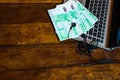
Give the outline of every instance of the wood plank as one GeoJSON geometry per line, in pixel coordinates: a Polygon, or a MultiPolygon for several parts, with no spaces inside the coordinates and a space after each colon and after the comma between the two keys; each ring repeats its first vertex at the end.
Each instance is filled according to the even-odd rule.
{"type": "Polygon", "coordinates": [[[47,9],[51,8],[55,6],[55,4],[48,3],[40,4],[15,4],[11,3],[13,4],[0,4],[0,45],[23,45],[32,44],[49,43],[58,43],[59,41],[56,35],[52,24],[47,13],[47,9]]]}
{"type": "Polygon", "coordinates": [[[52,23],[27,23],[29,24],[25,23],[27,24],[14,24],[4,25],[0,25],[0,45],[23,45],[34,44],[49,43],[59,43],[59,41],[55,32],[52,25],[50,24],[52,23]]]}
{"type": "MultiPolygon", "coordinates": [[[[54,32],[54,30],[47,13],[47,9],[52,8],[57,4],[59,3],[59,0],[55,1],[45,0],[47,1],[37,0],[34,2],[41,2],[38,4],[27,4],[21,3],[23,4],[0,4],[0,46],[0,58],[0,80],[30,80],[41,80],[41,79],[45,80],[49,79],[50,80],[60,79],[67,80],[72,80],[70,79],[77,80],[90,80],[95,80],[95,79],[99,80],[103,79],[104,80],[108,79],[115,80],[119,79],[120,72],[119,68],[120,64],[94,65],[95,63],[88,58],[88,56],[87,56],[76,54],[75,49],[76,51],[77,42],[72,40],[65,41],[61,42],[60,43],[58,39],[54,32]],[[36,45],[30,45],[32,44],[38,44],[36,45]],[[89,66],[84,66],[86,65],[91,65],[89,66]],[[11,46],[14,45],[16,46],[11,46]],[[17,46],[20,45],[22,46],[17,46]]],[[[111,64],[112,62],[119,63],[120,61],[120,49],[118,49],[111,51],[107,51],[100,49],[98,49],[94,51],[92,56],[97,62],[102,60],[103,59],[111,60],[112,58],[111,64]]],[[[19,3],[23,2],[27,3],[29,2],[33,2],[33,0],[28,0],[30,1],[24,0],[12,0],[9,2],[15,2],[19,3]]],[[[5,0],[8,2],[10,1],[5,0]]]]}
{"type": "Polygon", "coordinates": [[[34,76],[34,80],[38,80],[42,78],[42,80],[46,79],[47,80],[47,79],[52,80],[56,79],[57,80],[119,80],[120,70],[119,68],[120,64],[114,64],[110,65],[98,65],[83,67],[78,67],[80,66],[76,67],[62,68],[61,70],[61,68],[48,70],[44,71],[37,74],[35,78],[34,76]],[[45,74],[44,72],[45,72],[47,73],[45,74]],[[45,77],[46,76],[48,77],[45,77]]]}
{"type": "MultiPolygon", "coordinates": [[[[68,67],[73,66],[84,65],[83,63],[90,63],[85,65],[91,65],[94,63],[94,62],[90,60],[91,59],[87,56],[76,54],[76,49],[77,43],[73,41],[69,41],[71,42],[64,42],[57,44],[59,43],[53,44],[45,44],[37,45],[19,46],[1,46],[0,49],[0,67],[0,71],[5,71],[11,69],[9,70],[22,69],[20,70],[29,69],[35,69],[39,68],[42,69],[51,68],[68,67]]],[[[94,51],[92,56],[95,61],[101,61],[101,59],[110,59],[114,60],[115,61],[120,62],[120,49],[111,52],[100,49],[98,49],[94,51]],[[113,58],[113,55],[112,56],[112,58],[110,54],[116,54],[117,54],[117,57],[114,55],[114,59],[112,59],[113,58]]]]}
{"type": "Polygon", "coordinates": [[[119,80],[120,73],[120,69],[119,69],[120,64],[104,64],[102,65],[98,65],[86,66],[80,67],[82,66],[72,67],[61,68],[45,69],[40,69],[32,70],[16,71],[9,71],[0,73],[0,79],[3,80],[17,80],[15,79],[20,80],[119,80]]]}
{"type": "Polygon", "coordinates": [[[60,69],[62,68],[56,69],[46,70],[46,74],[44,73],[45,71],[44,71],[40,73],[38,73],[38,75],[33,79],[38,80],[42,78],[44,80],[44,79],[55,80],[53,79],[60,80],[119,80],[120,71],[119,67],[120,69],[119,65],[120,66],[119,64],[113,64],[111,65],[97,65],[93,66],[81,67],[76,67],[64,68],[60,69]],[[45,77],[46,76],[48,77],[45,77]]]}
{"type": "Polygon", "coordinates": [[[60,3],[64,1],[61,0],[0,0],[0,3],[60,3]]]}
{"type": "Polygon", "coordinates": [[[0,7],[0,24],[17,24],[28,23],[43,22],[47,22],[45,23],[51,22],[47,12],[48,9],[54,8],[56,4],[54,3],[43,3],[45,4],[41,3],[33,3],[35,4],[29,3],[30,4],[22,3],[23,4],[10,3],[4,4],[4,3],[2,4],[1,2],[0,7]]]}

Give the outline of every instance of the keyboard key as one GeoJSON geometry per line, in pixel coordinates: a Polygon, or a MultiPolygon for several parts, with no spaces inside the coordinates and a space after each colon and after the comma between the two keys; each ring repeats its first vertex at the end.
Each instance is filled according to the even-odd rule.
{"type": "Polygon", "coordinates": [[[104,23],[102,22],[104,21],[100,20],[100,24],[104,23]]]}
{"type": "Polygon", "coordinates": [[[102,4],[102,9],[106,8],[105,7],[105,3],[102,4]]]}
{"type": "Polygon", "coordinates": [[[100,23],[99,28],[102,28],[102,24],[101,25],[100,23]]]}
{"type": "Polygon", "coordinates": [[[106,24],[104,21],[103,25],[105,26],[106,24]]]}
{"type": "MultiPolygon", "coordinates": [[[[103,21],[103,17],[99,17],[101,18],[99,19],[103,21]]],[[[101,16],[103,15],[102,13],[101,16]]]]}
{"type": "Polygon", "coordinates": [[[104,33],[102,33],[102,36],[104,36],[104,33]]]}
{"type": "Polygon", "coordinates": [[[88,39],[91,39],[91,36],[88,36],[88,39]]]}
{"type": "Polygon", "coordinates": [[[101,43],[103,43],[103,40],[101,40],[101,43]]]}
{"type": "Polygon", "coordinates": [[[101,38],[102,39],[104,39],[103,35],[101,38]]]}
{"type": "Polygon", "coordinates": [[[104,28],[102,31],[103,32],[105,32],[104,28]]]}
{"type": "Polygon", "coordinates": [[[97,5],[98,4],[94,4],[95,8],[97,5]]]}
{"type": "Polygon", "coordinates": [[[99,2],[97,1],[99,0],[95,0],[95,3],[99,2]]]}
{"type": "Polygon", "coordinates": [[[101,37],[101,33],[99,32],[98,31],[97,37],[100,38],[101,37]]]}
{"type": "Polygon", "coordinates": [[[92,41],[96,41],[96,39],[97,38],[93,37],[92,41]]]}
{"type": "Polygon", "coordinates": [[[100,14],[95,15],[98,17],[100,17],[100,14]]]}
{"type": "Polygon", "coordinates": [[[101,32],[103,30],[100,28],[97,30],[101,32]]]}
{"type": "Polygon", "coordinates": [[[104,3],[107,1],[103,0],[103,4],[104,3]]]}
{"type": "Polygon", "coordinates": [[[90,7],[89,10],[92,11],[92,7],[90,7]]]}
{"type": "Polygon", "coordinates": [[[89,32],[90,35],[92,35],[93,31],[93,29],[90,29],[89,32]]]}
{"type": "Polygon", "coordinates": [[[97,39],[97,42],[100,42],[100,39],[97,39]]]}
{"type": "Polygon", "coordinates": [[[101,8],[101,4],[98,4],[98,7],[101,8]]]}
{"type": "Polygon", "coordinates": [[[97,14],[100,14],[100,11],[98,9],[97,14]]]}
{"type": "Polygon", "coordinates": [[[96,13],[96,10],[93,10],[93,14],[96,13]]]}
{"type": "Polygon", "coordinates": [[[89,32],[90,31],[87,31],[87,35],[89,32]]]}
{"type": "Polygon", "coordinates": [[[104,14],[105,13],[101,13],[101,17],[103,18],[104,14]]]}
{"type": "Polygon", "coordinates": [[[97,28],[96,29],[95,27],[94,32],[97,32],[97,28]]]}
{"type": "Polygon", "coordinates": [[[93,4],[90,4],[91,8],[93,7],[93,4]]]}
{"type": "Polygon", "coordinates": [[[93,36],[96,36],[97,34],[98,33],[93,33],[93,36]]]}

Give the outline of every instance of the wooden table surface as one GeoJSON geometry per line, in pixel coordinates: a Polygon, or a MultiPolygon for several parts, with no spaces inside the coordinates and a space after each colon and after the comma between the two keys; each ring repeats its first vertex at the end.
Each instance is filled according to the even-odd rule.
{"type": "Polygon", "coordinates": [[[120,62],[120,49],[116,49],[112,51],[108,51],[101,49],[97,49],[93,51],[92,57],[96,62],[104,60],[110,60],[110,64],[97,64],[92,61],[91,61],[89,57],[84,55],[80,55],[76,53],[76,47],[78,43],[77,41],[73,40],[68,40],[60,42],[55,34],[53,26],[47,13],[47,9],[54,8],[56,4],[58,4],[62,2],[62,0],[10,0],[1,0],[0,7],[0,60],[0,80],[120,80],[119,75],[120,77],[120,62]]]}

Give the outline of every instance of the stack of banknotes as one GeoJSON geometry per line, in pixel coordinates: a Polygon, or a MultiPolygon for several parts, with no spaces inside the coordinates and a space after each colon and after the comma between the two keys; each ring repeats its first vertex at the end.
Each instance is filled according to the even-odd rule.
{"type": "Polygon", "coordinates": [[[95,26],[93,25],[97,22],[98,18],[95,16],[88,10],[77,0],[68,0],[66,3],[57,5],[56,6],[55,8],[51,9],[48,10],[48,13],[50,17],[52,22],[55,29],[55,31],[60,41],[66,40],[69,39],[73,39],[78,37],[82,34],[84,33],[85,35],[88,30],[95,26]]]}

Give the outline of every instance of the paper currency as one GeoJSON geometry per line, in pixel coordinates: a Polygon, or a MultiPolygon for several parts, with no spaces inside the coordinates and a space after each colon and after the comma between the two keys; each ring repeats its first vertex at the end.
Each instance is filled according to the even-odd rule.
{"type": "Polygon", "coordinates": [[[61,41],[71,38],[75,38],[79,36],[83,33],[85,33],[91,28],[92,28],[96,21],[98,20],[97,17],[96,17],[83,6],[79,1],[75,0],[70,0],[66,2],[66,3],[58,5],[55,6],[57,7],[53,9],[49,9],[48,12],[53,24],[59,39],[61,41]],[[75,23],[75,25],[71,30],[72,23],[75,23]]]}

